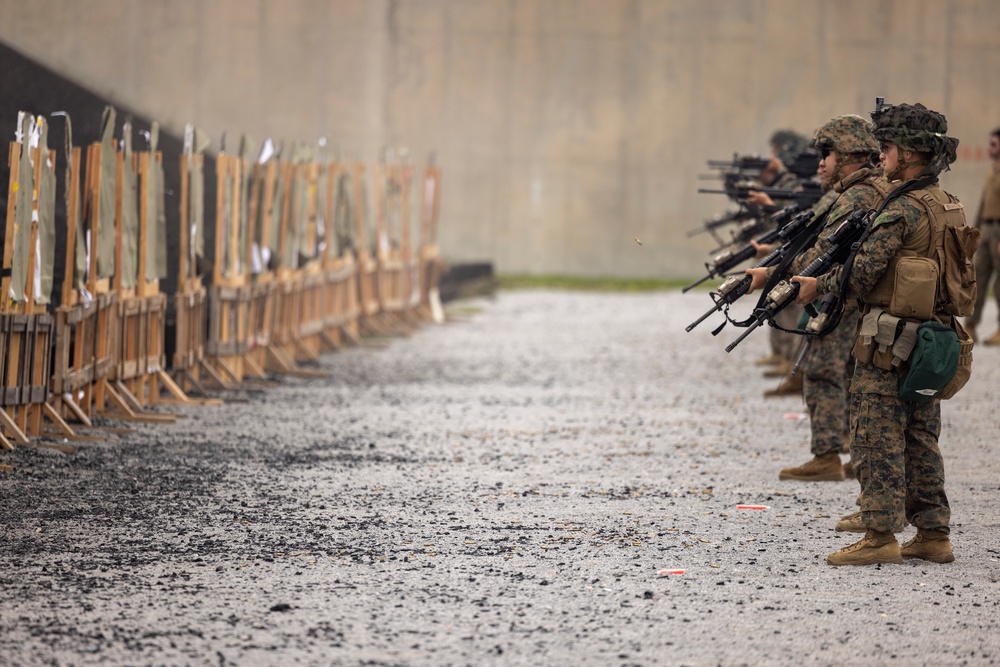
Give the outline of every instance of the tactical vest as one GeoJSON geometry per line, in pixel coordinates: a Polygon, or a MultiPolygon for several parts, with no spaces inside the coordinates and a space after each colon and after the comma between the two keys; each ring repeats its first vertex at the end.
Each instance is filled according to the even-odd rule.
{"type": "Polygon", "coordinates": [[[936,185],[926,189],[909,192],[903,195],[922,207],[924,213],[915,231],[891,259],[885,272],[873,288],[862,299],[864,306],[853,354],[856,359],[885,370],[904,369],[917,341],[917,329],[923,321],[935,320],[952,328],[959,335],[960,351],[957,372],[936,398],[948,399],[964,386],[971,374],[973,341],[957,318],[968,315],[974,305],[976,291],[975,274],[971,259],[979,242],[978,230],[966,226],[962,203],[936,185]]]}
{"type": "Polygon", "coordinates": [[[880,195],[880,200],[884,200],[894,188],[892,184],[882,176],[875,176],[871,168],[865,167],[854,172],[836,183],[833,188],[837,193],[842,193],[854,185],[866,185],[872,187],[880,195]]]}
{"type": "MultiPolygon", "coordinates": [[[[894,188],[883,176],[873,176],[873,170],[869,168],[862,168],[835,183],[831,191],[827,192],[816,206],[816,216],[822,215],[834,207],[842,194],[853,187],[870,187],[878,194],[878,201],[883,201],[894,188]],[[836,195],[824,201],[830,193],[836,195]]],[[[844,219],[839,218],[837,224],[844,219]]],[[[826,225],[831,223],[827,220],[826,225]]]]}
{"type": "MultiPolygon", "coordinates": [[[[935,185],[925,189],[912,191],[902,195],[923,208],[925,213],[913,234],[908,237],[889,263],[885,272],[875,285],[861,300],[869,306],[879,307],[897,317],[927,320],[937,315],[963,315],[967,313],[951,312],[963,309],[949,300],[957,286],[942,285],[949,277],[940,271],[936,253],[947,234],[947,227],[966,227],[963,206],[956,198],[935,185]]],[[[971,274],[962,278],[963,284],[971,280],[974,301],[974,273],[970,264],[971,274]]]]}
{"type": "Polygon", "coordinates": [[[880,197],[880,201],[884,201],[885,199],[895,188],[884,176],[880,175],[877,176],[871,175],[868,179],[861,184],[864,185],[868,185],[877,191],[880,197]]]}

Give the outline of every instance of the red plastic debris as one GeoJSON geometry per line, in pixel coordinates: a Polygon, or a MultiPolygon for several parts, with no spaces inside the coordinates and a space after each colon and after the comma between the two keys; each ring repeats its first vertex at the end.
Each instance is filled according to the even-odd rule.
{"type": "Polygon", "coordinates": [[[684,569],[663,569],[658,572],[659,577],[660,576],[677,575],[681,575],[685,574],[686,570],[684,569]]]}
{"type": "Polygon", "coordinates": [[[741,510],[766,510],[770,509],[770,506],[764,505],[740,504],[736,505],[736,509],[741,510]]]}

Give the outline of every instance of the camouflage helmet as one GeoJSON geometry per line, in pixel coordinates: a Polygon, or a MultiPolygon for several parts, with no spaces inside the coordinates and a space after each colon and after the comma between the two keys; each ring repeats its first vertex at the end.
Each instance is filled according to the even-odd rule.
{"type": "Polygon", "coordinates": [[[949,165],[956,160],[958,140],[946,135],[948,127],[945,115],[928,109],[920,103],[915,104],[881,105],[872,113],[875,138],[881,142],[895,145],[922,153],[929,153],[931,157],[927,169],[935,174],[949,169],[949,165]]]}
{"type": "Polygon", "coordinates": [[[851,114],[835,117],[820,127],[814,135],[814,143],[818,148],[829,147],[844,155],[859,154],[869,156],[877,156],[880,151],[879,145],[872,132],[872,124],[860,116],[851,114]]]}
{"type": "Polygon", "coordinates": [[[784,129],[774,132],[770,138],[770,142],[775,154],[781,162],[787,165],[792,164],[797,156],[809,148],[809,142],[807,138],[793,130],[784,129]]]}

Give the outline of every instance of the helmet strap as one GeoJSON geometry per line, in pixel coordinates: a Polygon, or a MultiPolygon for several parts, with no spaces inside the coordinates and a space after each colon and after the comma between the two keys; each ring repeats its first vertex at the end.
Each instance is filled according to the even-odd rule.
{"type": "Polygon", "coordinates": [[[918,156],[921,154],[911,149],[905,149],[897,145],[897,154],[899,158],[897,162],[897,167],[890,173],[885,175],[890,181],[894,179],[902,171],[917,167],[927,166],[929,162],[920,158],[909,160],[903,159],[903,152],[909,152],[918,156]]]}
{"type": "Polygon", "coordinates": [[[839,182],[843,178],[841,172],[842,167],[853,164],[865,164],[870,160],[866,157],[859,154],[846,154],[836,151],[836,158],[834,167],[830,182],[831,186],[839,182]]]}

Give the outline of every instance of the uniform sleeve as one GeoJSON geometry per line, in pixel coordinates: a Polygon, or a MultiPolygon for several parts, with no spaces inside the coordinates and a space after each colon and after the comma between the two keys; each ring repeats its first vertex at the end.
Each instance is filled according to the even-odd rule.
{"type": "Polygon", "coordinates": [[[892,218],[886,217],[888,213],[883,213],[875,222],[871,233],[861,246],[848,279],[848,297],[860,297],[868,293],[875,285],[885,272],[891,260],[903,244],[906,224],[902,216],[892,218]]]}
{"type": "MultiPolygon", "coordinates": [[[[792,270],[791,275],[798,275],[815,259],[830,249],[831,245],[828,238],[840,225],[845,219],[857,210],[868,210],[873,206],[877,195],[873,188],[866,186],[855,186],[848,189],[839,196],[831,208],[822,230],[815,244],[797,257],[792,264],[792,270]]],[[[834,290],[820,291],[820,295],[834,290]]],[[[837,272],[839,281],[839,266],[837,272]]],[[[818,281],[818,289],[821,287],[818,281]]]]}
{"type": "MultiPolygon", "coordinates": [[[[841,296],[852,299],[861,297],[870,291],[885,272],[892,258],[902,246],[907,225],[905,215],[888,209],[876,219],[870,233],[857,252],[847,284],[847,294],[841,296]]],[[[821,295],[830,292],[840,294],[841,266],[817,279],[817,290],[821,295]]]]}
{"type": "Polygon", "coordinates": [[[831,247],[828,238],[837,228],[842,220],[855,210],[855,202],[851,201],[845,194],[838,198],[831,208],[815,243],[796,257],[790,265],[790,275],[798,275],[813,261],[827,251],[831,247]]]}

